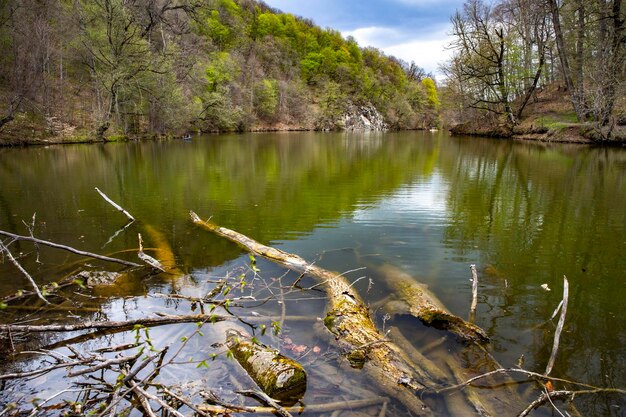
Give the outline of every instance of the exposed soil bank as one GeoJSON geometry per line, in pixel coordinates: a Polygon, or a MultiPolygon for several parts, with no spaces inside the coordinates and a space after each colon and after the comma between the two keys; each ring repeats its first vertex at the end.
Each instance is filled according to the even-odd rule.
{"type": "Polygon", "coordinates": [[[598,131],[591,123],[582,123],[578,122],[565,92],[554,85],[537,93],[532,102],[528,104],[523,117],[517,125],[513,126],[505,122],[503,118],[485,116],[470,118],[471,120],[454,126],[450,129],[451,133],[458,135],[470,135],[503,138],[518,140],[528,140],[559,143],[573,143],[609,146],[626,146],[626,118],[622,117],[618,120],[612,131],[611,140],[602,140],[598,131]]]}

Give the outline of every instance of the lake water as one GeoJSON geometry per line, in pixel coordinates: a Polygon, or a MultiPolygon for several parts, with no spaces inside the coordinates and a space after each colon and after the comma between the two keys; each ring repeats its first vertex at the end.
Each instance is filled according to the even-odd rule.
{"type": "MultiPolygon", "coordinates": [[[[186,313],[196,308],[188,302],[154,297],[155,293],[201,296],[213,289],[216,280],[251,274],[249,257],[233,244],[197,228],[189,221],[188,210],[222,225],[346,275],[369,303],[380,326],[399,326],[418,349],[425,343],[420,333],[437,334],[406,318],[385,318],[382,306],[389,295],[378,269],[386,264],[408,273],[429,287],[453,313],[467,318],[471,299],[470,264],[476,264],[480,280],[476,322],[491,336],[490,352],[503,366],[510,367],[523,355],[525,369],[542,373],[550,355],[557,319],[549,320],[562,297],[563,275],[570,281],[570,295],[566,321],[552,375],[600,387],[626,388],[626,321],[623,313],[626,297],[626,150],[454,137],[439,132],[364,133],[292,133],[198,136],[191,142],[177,141],[0,149],[0,230],[28,235],[26,225],[36,212],[35,236],[89,251],[136,260],[137,233],[142,233],[147,247],[157,246],[159,238],[171,246],[180,275],[133,273],[114,286],[82,290],[82,296],[69,291],[61,309],[40,313],[15,304],[0,312],[0,322],[48,323],[74,316],[119,320],[161,312],[186,313]],[[141,220],[120,231],[127,220],[93,191],[96,186],[141,220]]],[[[355,400],[368,385],[355,370],[336,369],[331,347],[312,329],[325,308],[323,293],[290,288],[299,276],[258,259],[259,276],[234,297],[244,295],[270,300],[243,308],[239,312],[253,312],[284,324],[277,338],[267,333],[260,338],[296,358],[301,354],[294,346],[319,347],[322,353],[310,353],[302,360],[310,370],[306,404],[338,400],[332,384],[352,385],[355,400]],[[315,367],[332,373],[330,382],[316,380],[315,367]]],[[[38,253],[32,244],[17,241],[8,247],[39,283],[56,281],[84,266],[80,257],[41,246],[38,253]]],[[[177,364],[167,380],[212,386],[229,399],[236,383],[225,375],[237,372],[229,361],[217,359],[208,368],[177,364]]],[[[51,396],[64,376],[62,371],[29,381],[0,386],[0,404],[25,395],[51,396]]],[[[621,395],[597,395],[575,401],[582,415],[625,415],[626,400],[621,395]]],[[[28,283],[5,257],[0,264],[0,298],[28,288],[28,283]]],[[[184,355],[195,363],[215,353],[208,342],[220,336],[208,334],[188,342],[184,355]]],[[[150,336],[160,345],[194,332],[194,324],[153,328],[150,336]]],[[[32,348],[51,345],[76,334],[45,334],[31,340],[13,342],[32,348]]],[[[1,353],[15,362],[3,370],[39,365],[35,358],[13,355],[6,339],[1,353]]],[[[135,338],[128,332],[79,343],[82,350],[135,338]]],[[[542,391],[525,389],[529,403],[542,391]]],[[[117,271],[118,267],[89,261],[90,265],[117,271]]],[[[307,276],[298,283],[305,288],[316,284],[307,276]]]]}

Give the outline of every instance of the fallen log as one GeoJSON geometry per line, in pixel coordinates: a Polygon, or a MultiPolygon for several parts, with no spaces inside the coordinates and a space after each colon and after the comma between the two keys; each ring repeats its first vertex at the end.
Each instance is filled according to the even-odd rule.
{"type": "Polygon", "coordinates": [[[280,401],[281,405],[288,406],[293,405],[303,397],[306,391],[307,383],[307,376],[303,367],[297,362],[283,355],[277,350],[255,340],[246,332],[244,328],[235,323],[227,323],[223,322],[213,326],[212,330],[216,332],[223,332],[226,336],[225,344],[236,360],[263,392],[273,399],[280,401]]]}
{"type": "Polygon", "coordinates": [[[403,312],[417,318],[425,324],[436,328],[450,331],[465,342],[485,342],[489,340],[487,334],[479,327],[449,312],[440,300],[423,284],[416,281],[412,276],[395,266],[387,263],[375,269],[385,280],[390,289],[398,296],[403,312]]]}
{"type": "MultiPolygon", "coordinates": [[[[385,309],[392,314],[406,314],[415,317],[426,324],[448,331],[465,343],[449,348],[442,346],[435,352],[431,352],[428,358],[421,356],[420,361],[424,368],[430,369],[434,366],[448,371],[447,380],[459,383],[472,377],[479,373],[488,372],[502,367],[483,345],[489,339],[481,328],[450,313],[438,297],[429,290],[428,286],[417,281],[413,277],[394,265],[386,264],[382,266],[369,266],[379,274],[396,298],[388,303],[385,309]]],[[[449,410],[453,415],[461,415],[469,413],[477,413],[483,416],[496,416],[506,414],[512,410],[516,410],[523,402],[516,391],[511,387],[515,385],[515,381],[505,375],[498,381],[488,381],[493,384],[504,384],[502,391],[484,390],[479,394],[475,388],[465,389],[464,399],[448,397],[446,402],[449,410]]],[[[395,338],[401,337],[396,330],[395,338]]]]}
{"type": "Polygon", "coordinates": [[[347,280],[340,274],[310,264],[301,257],[262,244],[242,234],[200,219],[194,212],[190,212],[191,219],[197,225],[211,232],[226,238],[239,245],[250,253],[263,257],[300,273],[306,273],[322,281],[329,300],[329,306],[324,322],[325,326],[334,336],[337,342],[352,366],[363,369],[368,375],[384,392],[402,402],[405,407],[423,416],[434,415],[431,406],[426,404],[415,391],[421,391],[435,386],[444,381],[420,380],[416,379],[410,361],[399,347],[384,338],[375,326],[363,301],[347,280]]]}

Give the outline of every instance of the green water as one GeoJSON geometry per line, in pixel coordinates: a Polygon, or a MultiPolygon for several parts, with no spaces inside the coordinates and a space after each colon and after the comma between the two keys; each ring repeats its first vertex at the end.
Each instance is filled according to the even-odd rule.
{"type": "MultiPolygon", "coordinates": [[[[626,295],[626,149],[605,149],[456,137],[440,133],[406,132],[378,134],[279,133],[197,137],[191,142],[165,142],[66,146],[20,149],[0,149],[0,230],[28,235],[25,225],[36,212],[35,236],[90,251],[136,260],[135,252],[120,252],[136,248],[141,224],[149,224],[164,234],[185,277],[176,281],[162,277],[137,277],[104,292],[113,298],[92,302],[101,310],[95,317],[117,319],[160,311],[173,306],[145,295],[152,292],[177,292],[193,296],[209,289],[208,279],[247,265],[249,259],[236,246],[196,228],[188,219],[188,210],[261,241],[298,254],[319,265],[337,271],[359,270],[346,275],[373,306],[388,294],[375,268],[388,262],[426,284],[453,312],[466,318],[471,300],[470,264],[477,264],[480,280],[476,322],[490,334],[492,354],[505,366],[512,366],[523,353],[526,369],[542,373],[550,355],[556,320],[547,322],[562,297],[563,275],[570,280],[570,296],[568,314],[553,375],[598,386],[626,388],[626,327],[623,312],[626,295]],[[140,220],[109,240],[127,222],[93,190],[97,186],[140,220]]],[[[78,258],[59,251],[41,248],[39,264],[32,244],[15,242],[9,247],[39,283],[58,280],[78,258]]],[[[600,396],[577,402],[584,415],[623,415],[624,397],[600,396]]],[[[7,260],[0,264],[0,297],[29,285],[7,260]]],[[[323,316],[324,300],[287,302],[288,314],[323,316]]],[[[285,333],[312,347],[316,342],[307,323],[287,323],[285,333]]],[[[0,321],[43,320],[39,314],[9,309],[0,313],[0,321]]],[[[277,278],[285,271],[260,261],[261,272],[277,278]]],[[[180,336],[180,330],[154,330],[163,339],[180,336]]],[[[45,382],[34,382],[24,390],[49,390],[45,382]]],[[[208,354],[200,342],[194,355],[208,354]]],[[[64,337],[49,335],[46,344],[64,337]]],[[[43,318],[63,317],[56,311],[43,318]]],[[[419,336],[410,336],[419,349],[419,336]]],[[[382,326],[381,312],[374,315],[382,326]]]]}

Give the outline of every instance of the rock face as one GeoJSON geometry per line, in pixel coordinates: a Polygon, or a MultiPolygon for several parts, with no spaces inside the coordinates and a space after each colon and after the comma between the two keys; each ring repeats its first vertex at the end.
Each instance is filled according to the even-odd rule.
{"type": "Polygon", "coordinates": [[[347,131],[380,131],[387,130],[388,127],[384,121],[382,114],[372,105],[356,105],[352,104],[348,106],[346,113],[343,116],[343,129],[347,131]]]}

